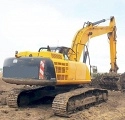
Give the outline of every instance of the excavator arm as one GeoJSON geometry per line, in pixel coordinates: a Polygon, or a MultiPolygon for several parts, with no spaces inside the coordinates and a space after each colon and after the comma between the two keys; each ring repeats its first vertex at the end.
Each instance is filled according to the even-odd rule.
{"type": "Polygon", "coordinates": [[[70,49],[69,54],[69,56],[68,54],[70,60],[75,61],[79,61],[83,50],[85,49],[85,45],[91,38],[106,34],[108,35],[110,46],[110,57],[111,63],[110,63],[111,65],[110,72],[117,72],[118,68],[116,61],[116,28],[115,19],[113,15],[111,18],[110,16],[110,22],[108,26],[95,26],[97,25],[108,20],[104,19],[103,19],[99,21],[93,23],[89,22],[85,23],[87,24],[86,27],[84,27],[78,31],[72,43],[71,50],[72,48],[72,52],[70,49]]]}

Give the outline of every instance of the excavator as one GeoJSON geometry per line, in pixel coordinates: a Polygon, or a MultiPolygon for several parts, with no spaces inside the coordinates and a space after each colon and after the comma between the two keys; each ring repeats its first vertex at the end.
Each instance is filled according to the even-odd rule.
{"type": "MultiPolygon", "coordinates": [[[[112,81],[117,87],[116,83],[119,79],[117,73],[118,67],[116,63],[116,30],[115,19],[113,15],[109,20],[110,22],[108,26],[98,26],[103,22],[107,21],[107,19],[103,19],[95,22],[85,22],[83,27],[77,32],[72,42],[71,48],[62,46],[60,47],[50,47],[49,45],[46,47],[42,47],[36,52],[27,51],[21,52],[15,51],[15,57],[6,58],[3,65],[3,75],[2,80],[6,82],[11,84],[24,85],[24,87],[11,90],[6,100],[9,107],[20,107],[24,105],[27,105],[32,102],[42,98],[49,97],[53,97],[52,108],[55,115],[64,116],[69,116],[73,113],[80,109],[87,108],[92,105],[98,104],[98,103],[108,101],[108,91],[109,90],[105,89],[106,84],[109,85],[109,79],[111,75],[110,84],[112,87],[112,81]],[[91,83],[92,83],[91,76],[91,71],[88,66],[84,62],[80,62],[80,60],[82,53],[87,47],[86,43],[90,40],[88,39],[98,36],[102,35],[107,34],[109,39],[110,45],[111,66],[110,73],[104,74],[106,75],[100,77],[99,82],[100,88],[92,87],[91,83]],[[85,85],[90,85],[91,87],[85,87],[85,85]],[[113,77],[117,77],[116,80],[115,82],[113,77]],[[104,88],[101,86],[104,81],[104,88]]],[[[120,81],[118,85],[120,87],[120,81]]]]}

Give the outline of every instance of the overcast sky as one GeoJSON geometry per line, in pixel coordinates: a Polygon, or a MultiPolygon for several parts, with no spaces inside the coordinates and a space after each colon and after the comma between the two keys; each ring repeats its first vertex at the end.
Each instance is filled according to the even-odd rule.
{"type": "MultiPolygon", "coordinates": [[[[14,56],[16,50],[21,51],[37,51],[40,47],[49,45],[52,46],[65,46],[70,47],[73,39],[77,31],[83,27],[84,22],[90,21],[92,22],[107,18],[110,18],[110,16],[115,16],[117,31],[117,61],[119,68],[119,72],[125,72],[125,12],[125,0],[0,0],[0,38],[1,42],[0,47],[0,67],[2,67],[5,58],[12,57],[14,56]]],[[[101,72],[108,72],[110,68],[109,41],[108,43],[107,35],[103,35],[90,40],[89,45],[89,49],[91,61],[91,64],[98,66],[98,70],[101,72]]]]}

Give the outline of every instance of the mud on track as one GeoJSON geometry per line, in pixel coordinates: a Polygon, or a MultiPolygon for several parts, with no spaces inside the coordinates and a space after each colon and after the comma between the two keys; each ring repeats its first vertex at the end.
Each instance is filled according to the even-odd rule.
{"type": "Polygon", "coordinates": [[[12,85],[8,84],[2,81],[0,75],[0,120],[125,120],[125,93],[118,92],[114,91],[109,91],[109,99],[106,103],[102,103],[94,107],[89,108],[72,115],[71,118],[66,118],[55,116],[51,108],[51,102],[44,104],[43,104],[39,101],[36,102],[31,105],[24,108],[9,108],[9,107],[5,105],[1,105],[3,104],[4,100],[2,98],[7,95],[7,94],[8,93],[3,91],[8,91],[14,88],[16,88],[20,86],[12,85]],[[2,104],[1,103],[2,101],[2,104]]]}

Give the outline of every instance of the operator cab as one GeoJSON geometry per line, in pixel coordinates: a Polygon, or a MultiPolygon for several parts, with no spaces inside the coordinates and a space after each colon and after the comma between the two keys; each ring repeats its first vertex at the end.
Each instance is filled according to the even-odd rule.
{"type": "Polygon", "coordinates": [[[52,47],[46,46],[48,47],[41,47],[38,51],[38,52],[43,51],[47,51],[59,53],[63,54],[63,55],[66,61],[67,60],[69,59],[68,55],[69,51],[71,48],[66,47],[62,46],[58,47],[52,47]]]}

